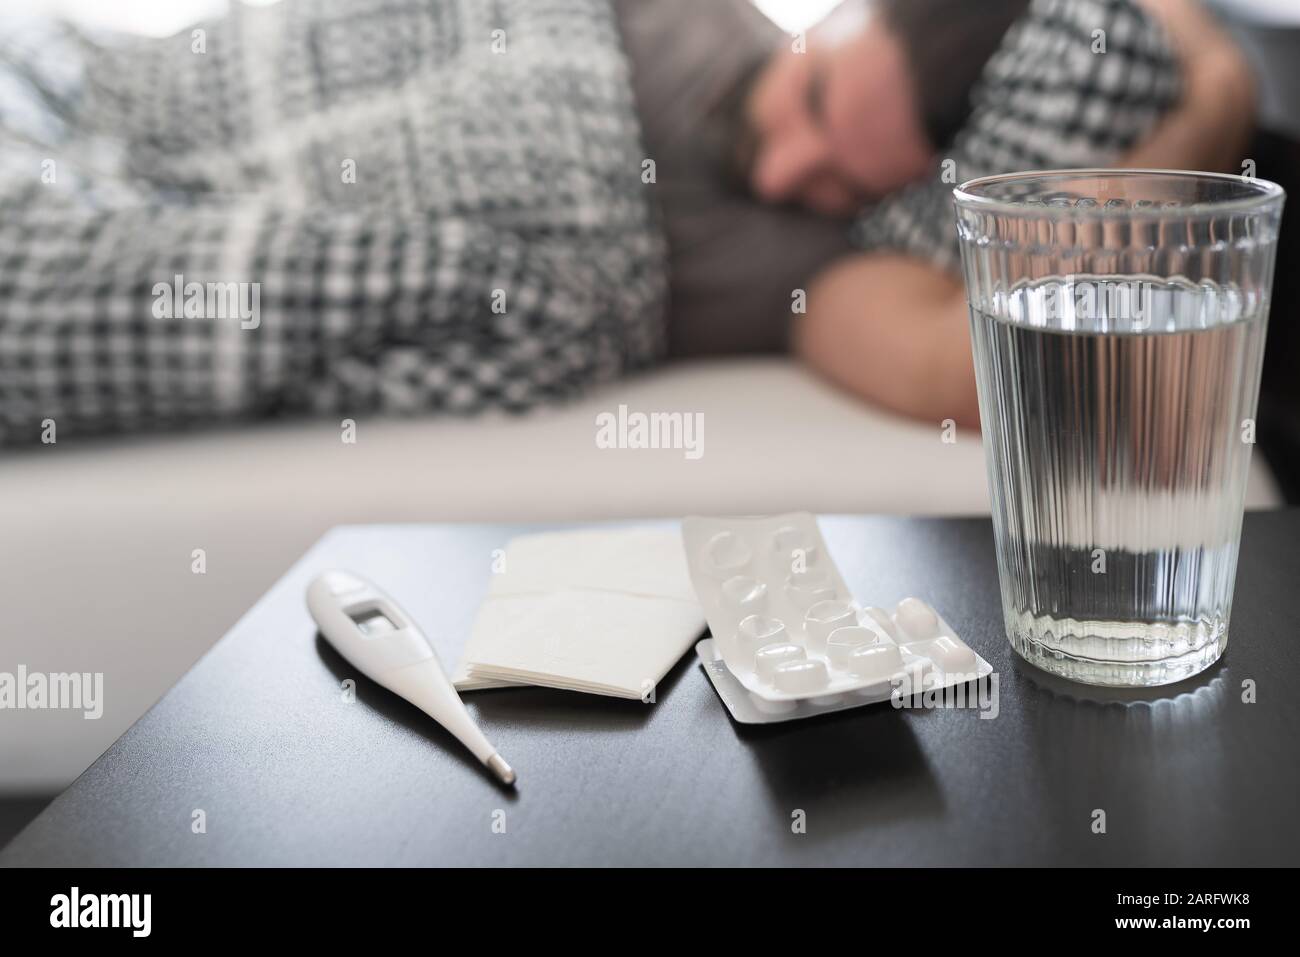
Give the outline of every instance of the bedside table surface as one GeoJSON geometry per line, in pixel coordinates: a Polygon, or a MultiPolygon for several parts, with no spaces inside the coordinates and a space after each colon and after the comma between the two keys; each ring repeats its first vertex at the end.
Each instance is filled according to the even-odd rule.
{"type": "Polygon", "coordinates": [[[1004,640],[990,521],[833,516],[820,520],[828,545],[857,599],[882,605],[915,594],[933,603],[967,643],[993,664],[998,677],[997,716],[983,719],[978,709],[898,710],[885,703],[788,724],[735,725],[690,651],[663,680],[654,705],[541,689],[471,692],[464,697],[477,721],[519,774],[519,792],[504,791],[450,736],[422,713],[364,679],[317,636],[305,605],[305,587],[320,570],[340,566],[370,578],[420,621],[448,670],[455,664],[486,586],[493,548],[541,526],[341,526],[317,543],[187,675],[2,852],[3,865],[637,865],[955,865],[960,864],[1211,865],[1300,863],[1294,800],[1300,788],[1300,638],[1296,626],[1300,509],[1247,515],[1228,653],[1210,670],[1187,683],[1145,691],[1107,691],[1060,681],[1018,661],[1004,640]],[[1243,703],[1243,682],[1254,681],[1257,703],[1243,703]],[[356,701],[346,702],[340,686],[355,677],[356,701]],[[1105,834],[1093,833],[1094,811],[1105,811],[1105,834]],[[192,831],[197,809],[204,813],[206,833],[192,831]],[[807,833],[791,832],[801,810],[807,833]]]}

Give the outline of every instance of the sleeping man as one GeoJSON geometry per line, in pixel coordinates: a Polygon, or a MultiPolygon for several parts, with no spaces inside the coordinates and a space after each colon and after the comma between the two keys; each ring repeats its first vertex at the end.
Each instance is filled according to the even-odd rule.
{"type": "Polygon", "coordinates": [[[543,5],[521,0],[289,0],[270,7],[243,7],[165,40],[88,37],[65,29],[15,32],[0,54],[0,444],[34,442],[55,421],[61,436],[315,411],[336,414],[528,409],[671,356],[794,349],[812,368],[862,397],[910,415],[973,422],[976,403],[948,197],[956,182],[1013,169],[1108,164],[1236,168],[1250,113],[1249,80],[1237,54],[1190,0],[882,0],[876,9],[847,7],[806,37],[785,37],[742,0],[575,0],[543,5]]]}
{"type": "MultiPolygon", "coordinates": [[[[1253,122],[1253,80],[1237,48],[1192,0],[1035,0],[1004,38],[970,95],[970,112],[949,144],[919,130],[894,136],[911,147],[895,151],[898,175],[882,184],[855,167],[855,158],[870,141],[859,77],[864,62],[888,60],[890,41],[866,30],[822,52],[822,63],[790,64],[790,56],[773,61],[751,95],[748,113],[759,136],[749,175],[755,191],[768,200],[793,199],[830,211],[869,203],[853,230],[857,252],[817,270],[810,282],[807,314],[793,324],[792,347],[811,367],[859,396],[911,416],[980,425],[951,199],[952,186],[978,176],[1032,169],[1109,166],[1241,171],[1253,122]],[[890,190],[917,168],[927,171],[897,193],[890,190]],[[789,92],[801,84],[821,90],[802,100],[789,92]],[[780,71],[799,74],[803,79],[783,80],[780,71]]],[[[926,4],[899,0],[898,29],[880,28],[904,51],[926,4]]],[[[927,38],[911,44],[911,59],[941,75],[950,59],[922,52],[927,38]]],[[[951,24],[967,3],[939,1],[930,10],[951,24]]],[[[913,68],[908,78],[924,95],[929,82],[913,68]]]]}

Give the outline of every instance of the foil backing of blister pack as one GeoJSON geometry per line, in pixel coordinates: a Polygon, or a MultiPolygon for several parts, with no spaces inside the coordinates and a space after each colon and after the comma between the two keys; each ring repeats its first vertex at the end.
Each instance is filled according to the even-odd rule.
{"type": "Polygon", "coordinates": [[[692,582],[712,635],[695,646],[707,674],[735,719],[744,723],[787,720],[889,700],[894,695],[959,685],[991,674],[992,667],[970,649],[931,606],[917,598],[906,598],[891,607],[864,606],[853,597],[829,554],[815,518],[806,512],[774,516],[731,518],[687,517],[681,528],[692,582]]]}

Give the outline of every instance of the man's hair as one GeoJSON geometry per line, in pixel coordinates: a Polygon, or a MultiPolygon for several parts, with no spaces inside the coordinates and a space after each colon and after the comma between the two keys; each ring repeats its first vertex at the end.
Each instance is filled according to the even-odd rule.
{"type": "Polygon", "coordinates": [[[949,146],[971,113],[971,91],[1013,22],[1027,10],[1030,0],[874,0],[886,26],[899,40],[907,57],[923,125],[932,146],[938,149],[949,146]]]}
{"type": "Polygon", "coordinates": [[[771,55],[766,51],[751,58],[724,91],[711,105],[706,112],[707,122],[702,126],[707,132],[700,148],[708,150],[717,163],[725,184],[739,193],[749,194],[752,169],[759,146],[759,137],[746,112],[747,100],[771,55]]]}
{"type": "MultiPolygon", "coordinates": [[[[971,91],[1011,25],[1027,10],[1031,0],[845,0],[829,16],[846,26],[862,23],[859,18],[877,13],[902,45],[912,79],[923,129],[933,149],[949,146],[972,112],[971,91]]],[[[751,60],[709,109],[709,142],[702,145],[715,155],[727,183],[742,192],[749,192],[753,160],[758,148],[758,137],[744,111],[750,94],[771,55],[766,50],[751,60]]]]}

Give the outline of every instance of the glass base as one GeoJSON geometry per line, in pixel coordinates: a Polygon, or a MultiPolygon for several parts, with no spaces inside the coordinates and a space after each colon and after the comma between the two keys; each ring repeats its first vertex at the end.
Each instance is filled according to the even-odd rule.
{"type": "Polygon", "coordinates": [[[1227,643],[1227,622],[1204,623],[1193,626],[1154,626],[1128,622],[1071,622],[1072,628],[1061,628],[1062,622],[1054,622],[1058,630],[1044,629],[1044,619],[1036,619],[1029,628],[1027,621],[1008,628],[1010,645],[1021,657],[1041,670],[1081,683],[1100,686],[1137,688],[1165,685],[1185,680],[1207,669],[1222,655],[1227,643]]]}

